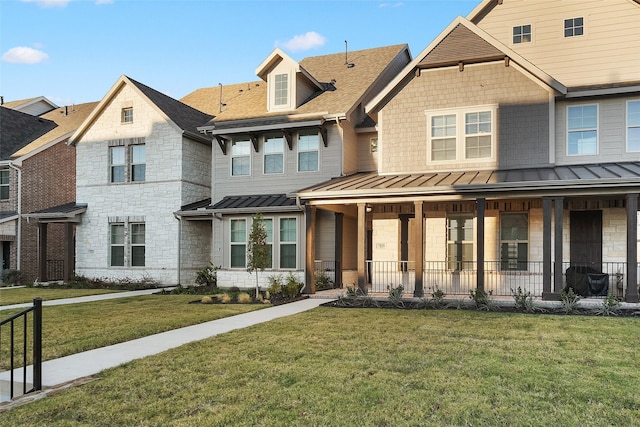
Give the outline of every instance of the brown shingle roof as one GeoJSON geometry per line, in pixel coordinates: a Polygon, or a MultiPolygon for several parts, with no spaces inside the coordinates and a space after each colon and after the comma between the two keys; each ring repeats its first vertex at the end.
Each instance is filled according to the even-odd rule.
{"type": "Polygon", "coordinates": [[[330,81],[335,80],[332,89],[317,93],[295,111],[268,113],[267,108],[267,82],[259,81],[198,89],[182,98],[181,101],[197,109],[215,116],[214,122],[277,116],[290,114],[335,113],[345,113],[353,107],[394,58],[408,47],[403,44],[350,52],[348,58],[353,67],[346,67],[344,53],[305,58],[298,64],[317,80],[330,88],[330,81]],[[222,98],[219,92],[222,88],[222,98]]]}
{"type": "Polygon", "coordinates": [[[58,108],[39,117],[50,120],[56,124],[56,127],[19,150],[12,154],[13,159],[27,154],[47,144],[75,131],[83,122],[93,110],[99,102],[91,102],[77,105],[58,108]]]}

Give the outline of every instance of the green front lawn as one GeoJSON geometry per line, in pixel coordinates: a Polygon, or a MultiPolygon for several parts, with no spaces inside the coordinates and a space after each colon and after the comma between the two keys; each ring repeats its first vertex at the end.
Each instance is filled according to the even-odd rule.
{"type": "MultiPolygon", "coordinates": [[[[86,303],[43,307],[43,361],[130,340],[178,328],[234,315],[266,307],[268,305],[244,305],[240,304],[222,305],[189,304],[190,301],[199,300],[200,296],[188,295],[146,295],[86,303]]],[[[6,369],[9,362],[9,335],[3,326],[0,347],[0,368],[6,369]]],[[[0,310],[0,318],[5,319],[21,310],[0,310]]],[[[17,327],[17,338],[21,338],[22,322],[17,327]]]]}
{"type": "MultiPolygon", "coordinates": [[[[120,291],[105,289],[62,289],[38,287],[36,288],[18,288],[14,289],[0,288],[0,306],[24,303],[31,303],[35,297],[39,297],[46,301],[59,299],[111,293],[120,291]]],[[[0,311],[0,318],[5,318],[4,314],[0,311]]]]}
{"type": "Polygon", "coordinates": [[[481,426],[567,426],[638,425],[640,421],[640,319],[494,313],[468,311],[368,309],[321,308],[208,339],[105,371],[98,380],[3,413],[1,422],[13,426],[47,425],[246,426],[264,425],[271,426],[421,426],[426,425],[481,426]]]}

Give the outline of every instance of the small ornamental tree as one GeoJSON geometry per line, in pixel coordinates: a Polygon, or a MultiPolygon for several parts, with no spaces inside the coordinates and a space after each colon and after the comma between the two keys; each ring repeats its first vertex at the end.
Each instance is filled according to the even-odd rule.
{"type": "Polygon", "coordinates": [[[261,213],[257,213],[253,217],[252,225],[248,243],[248,258],[247,271],[251,273],[254,271],[256,272],[256,299],[259,295],[259,282],[258,271],[263,271],[270,263],[270,253],[269,246],[267,243],[267,231],[261,213]]]}

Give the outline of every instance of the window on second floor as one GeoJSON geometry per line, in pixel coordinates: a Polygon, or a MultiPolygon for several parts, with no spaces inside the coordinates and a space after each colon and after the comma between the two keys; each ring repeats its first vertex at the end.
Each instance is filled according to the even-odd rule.
{"type": "Polygon", "coordinates": [[[319,136],[317,132],[306,132],[308,133],[300,132],[298,139],[298,172],[317,171],[319,170],[319,136]]]}
{"type": "Polygon", "coordinates": [[[0,200],[8,200],[10,196],[10,170],[0,170],[0,200]]]}
{"type": "Polygon", "coordinates": [[[527,43],[531,41],[531,25],[529,24],[527,25],[513,26],[513,44],[527,43]]]}
{"type": "Polygon", "coordinates": [[[251,142],[248,140],[241,140],[237,141],[233,141],[231,149],[231,176],[246,176],[250,175],[251,159],[251,142]]]}
{"type": "Polygon", "coordinates": [[[576,18],[564,19],[564,36],[565,38],[577,36],[582,36],[584,33],[584,17],[578,17],[576,18]]]}
{"type": "Polygon", "coordinates": [[[593,155],[598,153],[598,104],[591,105],[567,106],[567,155],[593,155]]]}
{"type": "Polygon", "coordinates": [[[130,145],[121,145],[109,147],[110,174],[110,183],[137,182],[146,181],[146,146],[143,144],[132,144],[130,145]]]}
{"type": "Polygon", "coordinates": [[[640,152],[640,100],[627,101],[627,117],[626,121],[627,131],[627,152],[640,152]]]}
{"type": "Polygon", "coordinates": [[[494,125],[495,107],[483,108],[472,111],[458,111],[428,112],[429,161],[459,161],[481,159],[488,159],[493,157],[494,137],[495,139],[494,125]]]}
{"type": "Polygon", "coordinates": [[[283,173],[284,169],[284,138],[281,136],[277,137],[273,136],[274,137],[266,137],[264,145],[264,174],[272,174],[283,173]]]}
{"type": "Polygon", "coordinates": [[[274,105],[288,105],[288,74],[278,74],[274,76],[274,105]]]}
{"type": "Polygon", "coordinates": [[[131,107],[125,107],[127,108],[122,108],[121,113],[121,122],[124,123],[132,123],[133,121],[133,108],[131,107]]]}

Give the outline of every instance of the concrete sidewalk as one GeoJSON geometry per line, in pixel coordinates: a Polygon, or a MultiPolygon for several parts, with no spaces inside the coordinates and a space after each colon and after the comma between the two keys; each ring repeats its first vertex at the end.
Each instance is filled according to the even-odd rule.
{"type": "MultiPolygon", "coordinates": [[[[104,294],[90,295],[78,297],[50,300],[43,300],[43,306],[51,306],[71,304],[81,303],[112,299],[145,295],[148,295],[161,292],[163,288],[153,288],[155,289],[150,289],[135,291],[130,291],[116,292],[104,294]]],[[[30,307],[34,304],[30,302],[28,303],[24,303],[0,306],[0,311],[5,310],[30,307]]],[[[163,289],[169,290],[173,289],[172,287],[163,289]]]]}
{"type": "MultiPolygon", "coordinates": [[[[42,371],[43,389],[54,387],[81,378],[97,374],[103,370],[117,366],[130,361],[159,353],[192,342],[201,340],[234,330],[247,327],[279,318],[303,312],[315,308],[330,300],[319,298],[309,298],[303,300],[233,316],[173,330],[141,338],[56,359],[43,362],[42,371]]],[[[0,372],[0,381],[8,381],[10,377],[10,371],[0,372]]],[[[14,370],[14,377],[22,379],[23,369],[14,370]]],[[[29,366],[27,374],[27,382],[32,383],[32,370],[29,366]]],[[[105,297],[113,294],[101,295],[105,297]]]]}

